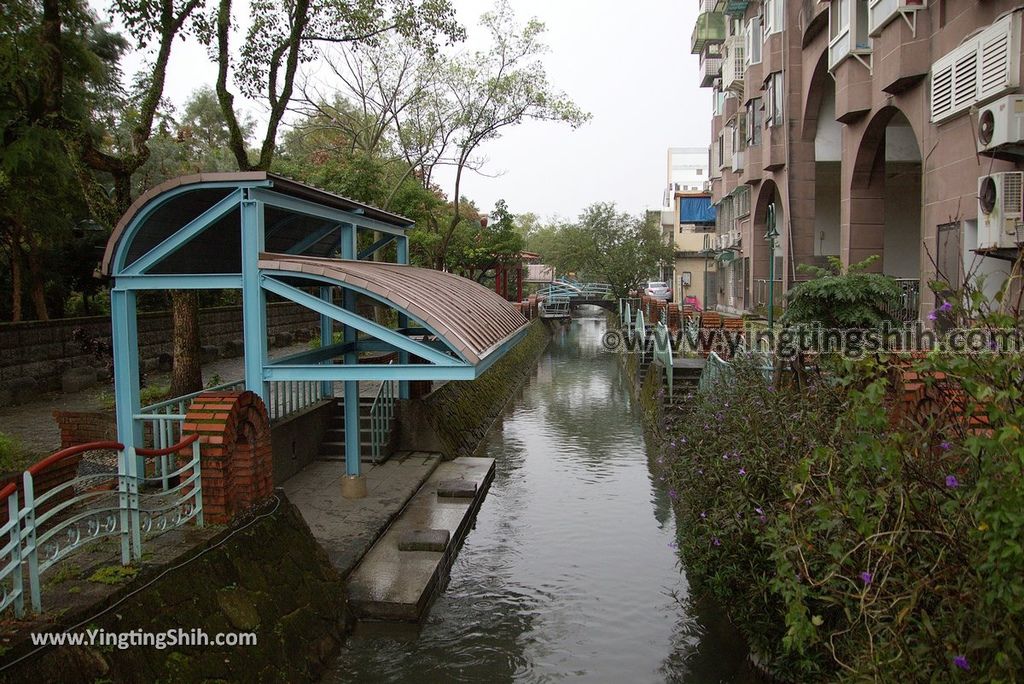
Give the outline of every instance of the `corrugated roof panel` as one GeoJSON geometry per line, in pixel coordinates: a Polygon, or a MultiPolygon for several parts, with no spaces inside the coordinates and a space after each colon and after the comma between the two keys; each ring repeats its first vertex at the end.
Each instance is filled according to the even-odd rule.
{"type": "Polygon", "coordinates": [[[266,253],[261,255],[260,269],[283,272],[300,278],[302,274],[322,276],[343,285],[348,284],[367,291],[399,306],[433,329],[471,363],[477,364],[528,323],[527,319],[507,301],[491,290],[473,281],[456,275],[435,270],[382,262],[344,260],[266,253]]]}

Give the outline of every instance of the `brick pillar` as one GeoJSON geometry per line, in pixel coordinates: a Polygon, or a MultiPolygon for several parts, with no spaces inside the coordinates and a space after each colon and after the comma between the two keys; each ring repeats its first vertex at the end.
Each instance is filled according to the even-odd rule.
{"type": "Polygon", "coordinates": [[[207,521],[216,524],[224,524],[270,495],[273,487],[273,470],[269,418],[262,400],[252,392],[206,392],[196,397],[187,409],[184,432],[200,434],[201,472],[204,513],[207,521]]]}

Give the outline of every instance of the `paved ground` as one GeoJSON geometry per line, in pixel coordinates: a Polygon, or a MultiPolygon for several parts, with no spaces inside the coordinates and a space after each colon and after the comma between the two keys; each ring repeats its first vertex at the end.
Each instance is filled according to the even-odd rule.
{"type": "MultiPolygon", "coordinates": [[[[113,405],[113,389],[111,385],[102,385],[75,393],[65,394],[60,392],[44,393],[35,401],[16,406],[0,407],[0,432],[16,437],[32,454],[44,455],[58,448],[60,443],[59,431],[51,413],[56,410],[81,411],[94,411],[109,408],[113,405]]],[[[208,384],[215,380],[218,384],[241,379],[244,374],[244,358],[239,358],[221,359],[203,365],[203,381],[208,384]]],[[[304,343],[270,350],[271,359],[309,349],[308,345],[304,343]]],[[[379,383],[363,382],[360,386],[361,396],[371,396],[376,393],[379,383]]],[[[167,384],[167,374],[148,374],[148,380],[151,385],[167,384]]],[[[337,383],[336,396],[340,396],[340,383],[337,383]]]]}
{"type": "Polygon", "coordinates": [[[326,551],[332,563],[343,575],[347,575],[390,524],[439,464],[441,455],[428,452],[396,452],[387,462],[375,466],[364,464],[363,471],[367,478],[368,495],[362,499],[346,499],[341,496],[341,480],[345,473],[344,462],[320,461],[312,463],[283,484],[288,500],[298,507],[316,539],[326,551]]]}

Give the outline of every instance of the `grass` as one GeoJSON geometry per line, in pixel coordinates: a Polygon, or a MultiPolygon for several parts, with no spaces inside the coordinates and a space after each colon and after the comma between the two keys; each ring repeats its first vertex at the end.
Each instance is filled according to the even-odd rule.
{"type": "Polygon", "coordinates": [[[89,581],[110,585],[117,585],[125,583],[133,579],[139,572],[137,568],[130,566],[112,565],[103,567],[98,569],[89,577],[89,581]]]}
{"type": "Polygon", "coordinates": [[[17,472],[25,469],[37,460],[36,455],[29,452],[16,437],[0,433],[0,472],[17,472]]]}

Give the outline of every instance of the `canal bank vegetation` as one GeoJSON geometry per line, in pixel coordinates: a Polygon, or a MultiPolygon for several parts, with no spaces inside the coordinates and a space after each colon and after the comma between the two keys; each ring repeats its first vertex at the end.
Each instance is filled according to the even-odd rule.
{"type": "MultiPolygon", "coordinates": [[[[1018,354],[875,356],[858,360],[824,359],[798,383],[785,376],[769,385],[758,365],[736,359],[734,379],[691,397],[683,409],[666,412],[664,463],[679,517],[680,549],[690,582],[725,607],[746,636],[756,660],[777,678],[786,681],[874,680],[879,681],[1017,681],[1024,678],[1024,449],[1021,438],[1023,358],[1018,354]]],[[[1019,328],[1019,318],[983,308],[980,296],[969,294],[964,307],[948,301],[936,312],[989,328],[1019,328]]]]}

